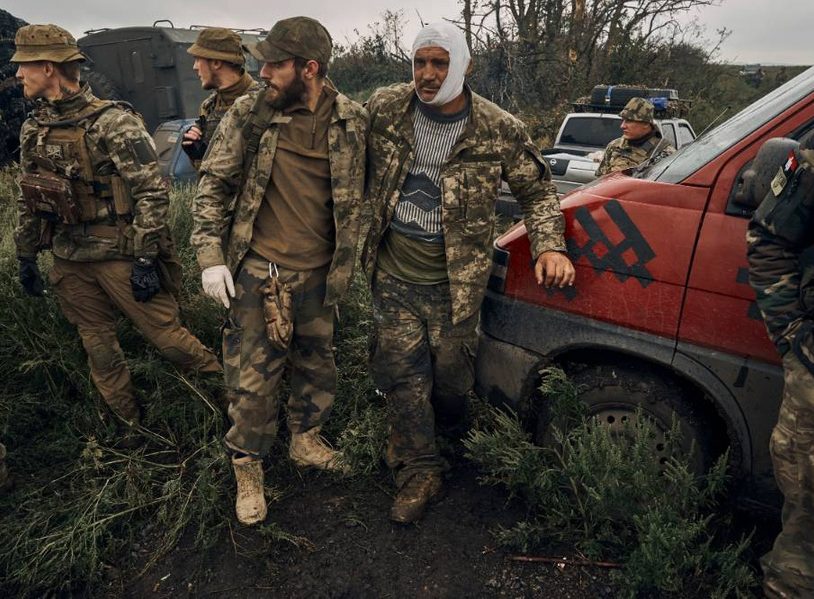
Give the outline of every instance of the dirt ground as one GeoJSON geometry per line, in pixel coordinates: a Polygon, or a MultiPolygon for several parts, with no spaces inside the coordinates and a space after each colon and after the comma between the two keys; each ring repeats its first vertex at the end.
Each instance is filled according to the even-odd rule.
{"type": "Polygon", "coordinates": [[[287,488],[279,500],[269,505],[268,525],[285,532],[289,541],[278,539],[270,546],[258,531],[233,524],[216,546],[206,551],[192,551],[188,541],[140,575],[135,572],[116,573],[105,588],[97,588],[93,594],[110,597],[230,597],[355,598],[418,597],[425,598],[496,597],[551,597],[570,599],[613,597],[617,594],[607,569],[511,561],[512,554],[496,548],[490,531],[500,524],[508,525],[523,514],[519,505],[508,502],[503,490],[478,486],[473,467],[462,462],[449,472],[446,497],[432,508],[420,525],[404,527],[390,523],[387,516],[392,497],[386,480],[339,480],[325,473],[305,472],[300,483],[287,488]]]}

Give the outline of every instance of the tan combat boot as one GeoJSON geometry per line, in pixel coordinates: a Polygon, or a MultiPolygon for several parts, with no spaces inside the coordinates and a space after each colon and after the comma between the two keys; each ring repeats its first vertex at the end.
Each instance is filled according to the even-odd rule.
{"type": "Polygon", "coordinates": [[[423,517],[428,502],[440,498],[442,494],[442,479],[440,473],[419,473],[410,478],[399,491],[391,508],[390,517],[392,521],[404,524],[414,523],[423,517]]]}
{"type": "Polygon", "coordinates": [[[301,467],[311,467],[345,473],[349,472],[349,466],[341,461],[340,453],[332,449],[320,435],[321,427],[317,426],[302,433],[292,433],[289,449],[289,458],[301,467]]]}
{"type": "Polygon", "coordinates": [[[233,457],[232,462],[237,484],[236,502],[235,506],[237,518],[240,523],[250,526],[265,521],[267,514],[267,506],[264,494],[264,474],[261,460],[250,456],[244,456],[239,458],[233,457]]]}

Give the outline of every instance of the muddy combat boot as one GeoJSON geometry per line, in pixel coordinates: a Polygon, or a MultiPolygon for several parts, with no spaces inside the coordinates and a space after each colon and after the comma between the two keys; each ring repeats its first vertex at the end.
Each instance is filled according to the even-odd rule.
{"type": "Polygon", "coordinates": [[[341,461],[340,453],[330,448],[320,434],[321,427],[316,426],[303,433],[292,433],[289,449],[289,457],[298,467],[311,467],[345,473],[349,472],[349,466],[341,461]]]}
{"type": "Polygon", "coordinates": [[[419,473],[410,478],[407,482],[399,491],[391,508],[390,515],[390,520],[403,524],[414,523],[423,517],[427,505],[430,501],[440,499],[442,492],[442,479],[440,473],[419,473]]]}
{"type": "Polygon", "coordinates": [[[232,463],[237,484],[236,502],[235,506],[237,518],[240,523],[250,526],[265,521],[267,514],[267,506],[264,494],[264,475],[261,459],[250,456],[232,457],[232,463]]]}

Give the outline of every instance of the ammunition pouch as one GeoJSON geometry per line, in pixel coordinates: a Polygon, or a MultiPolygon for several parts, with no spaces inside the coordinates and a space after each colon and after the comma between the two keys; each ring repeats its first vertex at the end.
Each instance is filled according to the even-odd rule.
{"type": "Polygon", "coordinates": [[[270,276],[261,289],[263,296],[263,311],[267,337],[272,347],[282,350],[287,350],[293,336],[293,320],[292,291],[290,285],[280,281],[276,266],[269,265],[270,276]]]}
{"type": "Polygon", "coordinates": [[[20,181],[20,188],[26,206],[32,214],[50,222],[61,222],[67,224],[78,224],[83,222],[81,204],[75,199],[71,182],[61,177],[49,174],[24,173],[20,181]]]}

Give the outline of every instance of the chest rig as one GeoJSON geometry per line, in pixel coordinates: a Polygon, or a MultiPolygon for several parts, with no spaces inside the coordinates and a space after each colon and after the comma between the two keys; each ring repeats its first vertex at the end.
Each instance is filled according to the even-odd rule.
{"type": "Polygon", "coordinates": [[[21,191],[25,202],[30,212],[50,222],[71,225],[106,221],[109,225],[132,221],[132,202],[123,180],[117,175],[101,175],[96,172],[88,148],[86,138],[88,130],[103,113],[118,104],[110,101],[94,100],[74,117],[59,121],[42,121],[35,119],[38,126],[35,145],[30,150],[28,167],[20,182],[21,191]]]}

